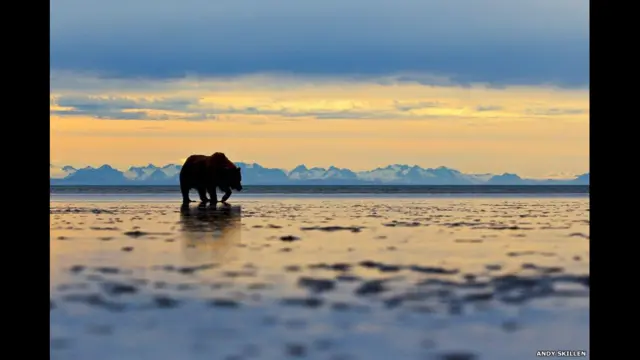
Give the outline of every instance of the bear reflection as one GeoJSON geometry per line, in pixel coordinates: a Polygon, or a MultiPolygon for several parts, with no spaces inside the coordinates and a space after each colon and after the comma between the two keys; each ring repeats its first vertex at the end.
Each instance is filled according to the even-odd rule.
{"type": "Polygon", "coordinates": [[[183,241],[182,241],[185,258],[189,261],[198,262],[219,262],[230,256],[229,252],[239,244],[241,239],[241,207],[237,206],[224,206],[215,208],[209,207],[182,207],[180,213],[180,222],[183,241]]]}

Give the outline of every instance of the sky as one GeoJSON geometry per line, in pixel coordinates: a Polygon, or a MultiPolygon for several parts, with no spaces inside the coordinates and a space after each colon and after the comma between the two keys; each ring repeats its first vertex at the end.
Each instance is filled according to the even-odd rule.
{"type": "Polygon", "coordinates": [[[468,173],[514,173],[529,177],[566,177],[589,172],[589,2],[585,0],[334,0],[312,1],[288,0],[51,0],[50,91],[51,162],[56,165],[97,166],[108,164],[122,169],[135,165],[179,163],[192,154],[226,153],[232,161],[256,162],[264,166],[290,169],[300,164],[365,170],[397,163],[429,167],[446,166],[468,173]]]}

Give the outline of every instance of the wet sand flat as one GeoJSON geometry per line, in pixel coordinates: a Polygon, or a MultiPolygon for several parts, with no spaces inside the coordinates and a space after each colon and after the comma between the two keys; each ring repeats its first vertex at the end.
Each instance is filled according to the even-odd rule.
{"type": "Polygon", "coordinates": [[[50,353],[52,359],[286,359],[534,359],[539,350],[589,350],[589,198],[506,198],[363,199],[359,198],[243,199],[238,195],[230,208],[198,208],[196,204],[183,211],[177,201],[51,201],[50,353]]]}

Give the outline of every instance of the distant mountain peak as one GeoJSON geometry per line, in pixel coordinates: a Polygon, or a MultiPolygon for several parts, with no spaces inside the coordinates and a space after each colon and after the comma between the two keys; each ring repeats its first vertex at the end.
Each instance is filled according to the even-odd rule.
{"type": "Polygon", "coordinates": [[[524,183],[523,179],[521,177],[516,174],[510,173],[504,173],[500,175],[496,175],[490,178],[487,183],[489,184],[500,185],[520,185],[524,183]]]}
{"type": "MultiPolygon", "coordinates": [[[[422,185],[509,185],[544,184],[589,185],[589,172],[570,179],[524,179],[516,174],[506,172],[498,175],[488,174],[466,174],[454,169],[443,166],[432,168],[423,168],[418,165],[392,164],[376,169],[355,172],[347,168],[340,168],[332,164],[328,168],[316,167],[309,168],[302,163],[290,171],[273,168],[267,168],[255,163],[235,163],[243,169],[243,183],[248,185],[269,184],[277,185],[298,184],[361,185],[365,184],[422,185]]],[[[124,172],[105,164],[96,169],[90,166],[78,169],[66,164],[61,170],[54,166],[52,172],[54,178],[52,184],[94,185],[109,184],[117,185],[136,184],[178,185],[181,165],[169,164],[159,167],[151,163],[141,167],[132,166],[124,172]]]]}
{"type": "Polygon", "coordinates": [[[518,174],[510,173],[504,173],[501,175],[497,175],[497,176],[505,178],[516,178],[520,179],[520,176],[516,175],[518,174]]]}

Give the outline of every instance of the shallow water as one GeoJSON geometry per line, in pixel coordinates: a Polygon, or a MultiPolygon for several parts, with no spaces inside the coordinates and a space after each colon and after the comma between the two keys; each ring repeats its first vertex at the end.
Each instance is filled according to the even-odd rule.
{"type": "Polygon", "coordinates": [[[202,209],[194,205],[182,212],[175,201],[129,201],[84,198],[80,201],[59,200],[51,202],[51,357],[55,359],[282,359],[286,358],[333,359],[529,359],[540,350],[589,350],[589,203],[587,198],[376,199],[360,198],[324,199],[234,199],[232,208],[202,209]]]}

